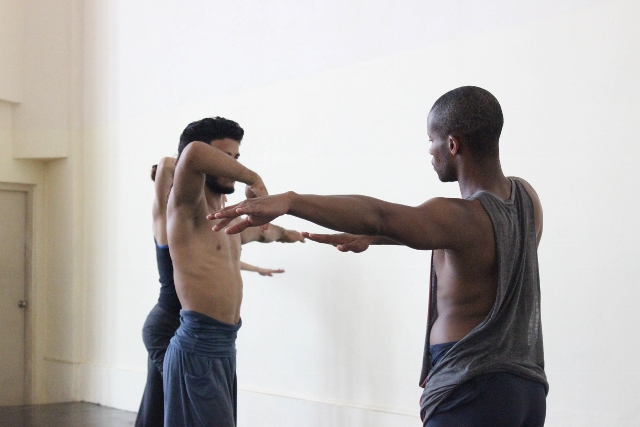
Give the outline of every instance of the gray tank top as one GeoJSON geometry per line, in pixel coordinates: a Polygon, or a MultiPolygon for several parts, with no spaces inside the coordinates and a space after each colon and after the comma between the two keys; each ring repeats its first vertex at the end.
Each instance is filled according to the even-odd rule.
{"type": "Polygon", "coordinates": [[[430,298],[425,349],[420,385],[425,388],[421,401],[421,413],[424,419],[428,419],[438,405],[459,385],[479,375],[491,372],[507,372],[542,383],[548,393],[548,385],[545,373],[540,308],[540,293],[537,250],[533,203],[522,184],[515,179],[510,178],[512,184],[511,197],[505,202],[489,192],[481,191],[471,196],[470,200],[477,199],[481,202],[493,225],[498,266],[498,283],[496,300],[486,319],[455,344],[435,366],[431,367],[429,348],[431,328],[437,316],[437,279],[432,260],[430,298]]]}

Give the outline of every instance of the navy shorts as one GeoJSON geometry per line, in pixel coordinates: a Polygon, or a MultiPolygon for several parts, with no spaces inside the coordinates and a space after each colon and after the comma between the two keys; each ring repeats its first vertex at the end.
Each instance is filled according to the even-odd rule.
{"type": "Polygon", "coordinates": [[[447,427],[451,426],[468,427],[542,427],[545,421],[546,411],[546,396],[543,384],[504,372],[499,372],[481,375],[462,384],[446,399],[437,407],[434,413],[424,425],[426,427],[447,427]]]}
{"type": "MultiPolygon", "coordinates": [[[[494,372],[477,376],[457,387],[444,401],[439,404],[431,417],[424,423],[424,427],[542,427],[545,421],[546,413],[546,396],[544,384],[505,372],[494,372]]],[[[456,342],[434,345],[430,347],[432,362],[434,366],[441,360],[456,342]]]]}
{"type": "MultiPolygon", "coordinates": [[[[505,372],[493,372],[481,375],[459,385],[436,409],[429,419],[424,423],[424,427],[543,427],[547,409],[547,400],[544,384],[505,372]]],[[[431,355],[432,367],[436,365],[456,343],[434,344],[428,348],[431,355]]]]}
{"type": "Polygon", "coordinates": [[[170,341],[180,324],[179,312],[170,311],[157,304],[148,315],[143,328],[143,341],[148,352],[147,381],[134,427],[164,427],[164,398],[162,372],[165,354],[170,341]]]}

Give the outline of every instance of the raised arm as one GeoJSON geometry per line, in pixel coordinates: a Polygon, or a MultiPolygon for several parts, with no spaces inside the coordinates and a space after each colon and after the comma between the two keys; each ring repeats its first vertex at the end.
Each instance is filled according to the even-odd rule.
{"type": "Polygon", "coordinates": [[[152,210],[153,226],[153,233],[157,243],[161,245],[167,244],[166,225],[166,211],[169,195],[173,181],[173,177],[175,169],[175,158],[169,157],[163,157],[158,164],[154,166],[155,170],[152,174],[152,178],[154,181],[155,195],[152,210]]]}
{"type": "Polygon", "coordinates": [[[191,143],[183,150],[177,163],[174,177],[173,196],[176,205],[195,205],[201,200],[206,174],[230,179],[247,184],[246,197],[262,196],[268,194],[261,177],[256,173],[242,165],[232,156],[206,143],[196,141],[191,143]]]}
{"type": "Polygon", "coordinates": [[[228,207],[216,213],[214,218],[225,219],[213,227],[215,231],[225,228],[235,218],[241,215],[248,215],[245,219],[230,226],[226,231],[230,234],[237,233],[249,227],[265,224],[282,215],[288,214],[302,218],[328,228],[353,234],[360,234],[386,237],[401,244],[417,249],[462,249],[474,242],[475,226],[481,220],[477,217],[484,213],[478,202],[456,199],[434,198],[417,207],[413,207],[392,203],[369,197],[355,195],[337,196],[300,195],[293,192],[244,201],[236,205],[228,207]],[[478,205],[471,209],[473,203],[478,205]]]}

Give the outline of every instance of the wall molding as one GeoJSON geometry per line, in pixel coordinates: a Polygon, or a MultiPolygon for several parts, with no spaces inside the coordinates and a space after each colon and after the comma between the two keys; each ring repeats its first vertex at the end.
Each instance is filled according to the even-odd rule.
{"type": "Polygon", "coordinates": [[[124,366],[108,364],[97,362],[83,361],[60,358],[49,356],[45,356],[44,359],[46,362],[63,364],[70,365],[83,365],[100,368],[112,369],[120,371],[126,371],[130,372],[146,374],[146,370],[124,366]]]}
{"type": "Polygon", "coordinates": [[[369,411],[396,415],[409,416],[414,417],[416,411],[412,411],[382,407],[379,406],[329,400],[316,398],[312,398],[290,393],[284,393],[277,391],[242,386],[238,386],[238,390],[241,391],[276,397],[297,400],[309,403],[320,404],[340,407],[345,408],[357,409],[369,411]]]}

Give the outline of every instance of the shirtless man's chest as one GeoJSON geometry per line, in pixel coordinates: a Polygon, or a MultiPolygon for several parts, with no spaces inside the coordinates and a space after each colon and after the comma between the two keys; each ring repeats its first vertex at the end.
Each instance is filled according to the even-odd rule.
{"type": "MultiPolygon", "coordinates": [[[[241,235],[228,235],[224,233],[214,233],[211,229],[212,221],[181,221],[178,215],[174,224],[170,224],[169,229],[170,250],[174,266],[174,277],[178,296],[184,309],[196,311],[223,322],[233,324],[239,322],[243,287],[240,271],[241,235]]],[[[200,215],[204,219],[207,211],[200,215]]]]}

